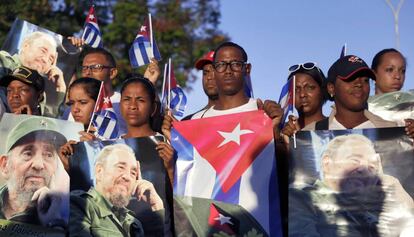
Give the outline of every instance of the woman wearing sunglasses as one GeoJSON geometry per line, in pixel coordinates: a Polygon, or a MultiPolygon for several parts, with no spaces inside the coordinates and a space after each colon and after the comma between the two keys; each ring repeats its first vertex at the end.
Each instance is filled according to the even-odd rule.
{"type": "Polygon", "coordinates": [[[313,62],[308,62],[306,63],[294,65],[289,68],[290,73],[288,79],[295,79],[295,107],[298,112],[299,116],[298,118],[292,115],[289,116],[289,121],[282,130],[283,135],[291,136],[295,132],[300,130],[310,123],[319,121],[325,118],[322,112],[322,105],[327,101],[326,84],[326,79],[321,69],[313,62]]]}

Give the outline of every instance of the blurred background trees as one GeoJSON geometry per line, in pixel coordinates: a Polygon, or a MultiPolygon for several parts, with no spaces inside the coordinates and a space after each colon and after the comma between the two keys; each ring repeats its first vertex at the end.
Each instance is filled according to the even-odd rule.
{"type": "MultiPolygon", "coordinates": [[[[153,28],[156,40],[163,59],[159,64],[162,72],[164,64],[170,56],[173,60],[176,78],[181,86],[191,89],[191,82],[196,79],[193,68],[195,60],[208,51],[215,48],[221,41],[228,40],[228,36],[219,30],[220,18],[220,0],[122,0],[118,1],[112,0],[97,0],[93,1],[75,0],[2,0],[2,6],[0,10],[0,42],[3,43],[14,20],[19,18],[48,29],[67,37],[74,35],[80,37],[88,10],[94,4],[99,26],[103,36],[103,45],[116,57],[120,72],[118,80],[114,81],[115,86],[119,85],[126,74],[133,72],[143,73],[145,66],[138,69],[131,69],[128,56],[128,51],[148,12],[152,13],[153,28]]],[[[162,80],[159,80],[160,85],[162,80]]]]}

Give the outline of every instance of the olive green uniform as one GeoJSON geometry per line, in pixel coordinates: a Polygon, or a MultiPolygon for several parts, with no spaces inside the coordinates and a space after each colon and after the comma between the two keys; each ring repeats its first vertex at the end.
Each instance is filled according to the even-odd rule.
{"type": "Polygon", "coordinates": [[[70,236],[84,236],[115,237],[119,236],[126,237],[132,237],[145,236],[141,222],[133,216],[133,212],[125,208],[116,208],[92,187],[88,192],[80,191],[76,190],[71,192],[71,196],[69,230],[70,236]]]}

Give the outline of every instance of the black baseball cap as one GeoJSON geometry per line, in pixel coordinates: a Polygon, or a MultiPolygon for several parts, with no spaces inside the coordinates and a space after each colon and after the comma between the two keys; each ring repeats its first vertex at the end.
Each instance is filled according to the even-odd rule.
{"type": "Polygon", "coordinates": [[[24,66],[19,66],[21,67],[16,68],[12,73],[5,76],[0,79],[0,86],[2,86],[6,87],[14,80],[18,80],[24,83],[33,87],[38,91],[43,92],[45,87],[45,83],[44,79],[37,71],[24,66]]]}
{"type": "Polygon", "coordinates": [[[374,80],[376,80],[375,74],[362,59],[357,56],[353,55],[349,55],[344,57],[339,58],[329,69],[328,74],[328,81],[333,83],[338,79],[345,81],[351,80],[359,76],[366,76],[374,80]]]}

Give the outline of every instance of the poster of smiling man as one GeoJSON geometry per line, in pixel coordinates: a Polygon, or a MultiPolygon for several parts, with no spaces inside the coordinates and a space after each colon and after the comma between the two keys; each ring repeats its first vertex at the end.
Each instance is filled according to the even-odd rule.
{"type": "Polygon", "coordinates": [[[68,227],[69,209],[69,176],[65,171],[58,155],[59,147],[69,139],[76,139],[78,136],[77,132],[82,130],[82,126],[76,123],[36,116],[10,114],[6,113],[0,123],[0,136],[4,138],[0,142],[0,236],[64,236],[68,227]]]}
{"type": "Polygon", "coordinates": [[[292,155],[290,162],[289,211],[289,236],[303,236],[307,235],[318,236],[414,236],[414,158],[413,141],[405,134],[404,127],[390,128],[354,130],[318,131],[302,131],[296,134],[297,144],[296,148],[291,147],[292,155]]]}
{"type": "Polygon", "coordinates": [[[42,104],[42,113],[52,117],[56,117],[58,113],[58,107],[64,98],[67,86],[75,70],[77,60],[79,51],[75,46],[71,44],[69,40],[58,34],[23,20],[16,19],[12,26],[0,51],[0,78],[11,73],[20,66],[25,66],[38,72],[45,79],[45,99],[42,104]]]}
{"type": "Polygon", "coordinates": [[[122,139],[114,141],[98,141],[84,142],[71,145],[73,153],[69,157],[69,173],[71,181],[70,235],[115,236],[125,235],[130,232],[134,236],[154,236],[171,236],[170,201],[172,197],[171,185],[165,168],[157,150],[156,145],[165,138],[161,136],[153,136],[140,138],[122,139]]]}

